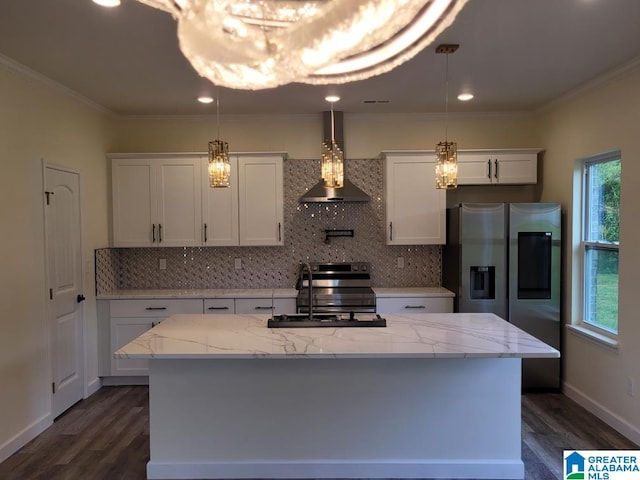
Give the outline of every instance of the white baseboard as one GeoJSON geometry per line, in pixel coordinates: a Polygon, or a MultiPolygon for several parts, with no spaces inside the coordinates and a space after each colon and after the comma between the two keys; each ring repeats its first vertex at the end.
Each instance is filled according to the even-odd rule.
{"type": "Polygon", "coordinates": [[[636,444],[640,446],[640,429],[631,424],[627,421],[589,397],[584,392],[565,382],[563,384],[563,393],[570,398],[623,435],[636,444]]]}
{"type": "Polygon", "coordinates": [[[97,392],[102,386],[102,381],[100,377],[97,377],[91,381],[86,385],[85,392],[85,398],[87,398],[97,392]]]}
{"type": "Polygon", "coordinates": [[[302,479],[306,478],[319,479],[340,478],[344,479],[367,478],[374,479],[421,478],[496,479],[524,479],[524,462],[500,459],[483,461],[474,460],[466,461],[462,459],[454,461],[450,459],[425,461],[360,461],[354,460],[336,461],[230,462],[156,462],[150,461],[147,465],[147,479],[190,479],[194,478],[211,479],[233,478],[238,479],[302,479]]]}
{"type": "Polygon", "coordinates": [[[0,462],[5,460],[36,437],[50,426],[52,425],[53,419],[50,413],[47,413],[1,445],[0,446],[0,462]]]}
{"type": "Polygon", "coordinates": [[[144,385],[149,385],[149,376],[109,376],[107,377],[102,377],[102,386],[121,386],[144,385]]]}

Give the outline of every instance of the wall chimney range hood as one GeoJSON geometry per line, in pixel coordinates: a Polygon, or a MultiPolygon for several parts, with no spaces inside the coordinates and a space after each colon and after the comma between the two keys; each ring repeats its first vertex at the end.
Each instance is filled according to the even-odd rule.
{"type": "MultiPolygon", "coordinates": [[[[342,188],[332,188],[326,187],[322,179],[299,198],[299,203],[326,203],[349,202],[366,202],[370,201],[370,196],[347,179],[347,170],[345,164],[345,176],[342,188]]],[[[334,111],[334,135],[336,142],[346,157],[346,152],[344,146],[343,120],[344,116],[342,111],[334,111]]],[[[323,114],[323,141],[331,141],[332,136],[331,121],[331,112],[326,110],[323,114]]]]}

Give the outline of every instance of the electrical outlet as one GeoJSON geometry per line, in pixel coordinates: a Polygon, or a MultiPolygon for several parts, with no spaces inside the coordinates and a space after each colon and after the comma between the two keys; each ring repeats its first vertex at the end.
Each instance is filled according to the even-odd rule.
{"type": "Polygon", "coordinates": [[[402,257],[397,257],[397,268],[404,268],[404,258],[402,257]]]}
{"type": "Polygon", "coordinates": [[[627,381],[627,394],[632,397],[636,394],[635,390],[636,388],[634,379],[628,376],[627,381]]]}
{"type": "Polygon", "coordinates": [[[242,269],[242,262],[241,258],[235,258],[234,265],[235,269],[242,269]]]}
{"type": "Polygon", "coordinates": [[[167,267],[166,260],[165,258],[161,258],[160,260],[159,258],[159,269],[162,270],[166,270],[167,267]]]}

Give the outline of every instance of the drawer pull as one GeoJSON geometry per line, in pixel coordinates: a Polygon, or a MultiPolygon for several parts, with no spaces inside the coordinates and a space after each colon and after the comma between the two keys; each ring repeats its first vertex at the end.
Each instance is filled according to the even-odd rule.
{"type": "Polygon", "coordinates": [[[256,310],[272,310],[273,307],[271,306],[257,306],[253,308],[256,310]]]}
{"type": "Polygon", "coordinates": [[[209,309],[207,310],[229,310],[229,307],[227,306],[212,306],[207,308],[209,309]]]}
{"type": "Polygon", "coordinates": [[[407,305],[403,308],[408,309],[424,309],[427,307],[424,305],[407,305]]]}
{"type": "Polygon", "coordinates": [[[150,311],[156,311],[165,310],[168,308],[166,307],[146,307],[145,310],[150,311]]]}

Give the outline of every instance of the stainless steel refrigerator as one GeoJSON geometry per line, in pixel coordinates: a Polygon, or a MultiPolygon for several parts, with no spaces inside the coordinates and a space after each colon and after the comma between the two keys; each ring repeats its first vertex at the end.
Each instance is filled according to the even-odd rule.
{"type": "MultiPolygon", "coordinates": [[[[560,351],[561,344],[561,243],[562,219],[560,203],[466,203],[447,210],[447,244],[443,250],[443,286],[455,292],[454,312],[493,312],[560,351]]],[[[560,359],[523,359],[523,389],[560,389],[561,368],[560,359]]]]}

